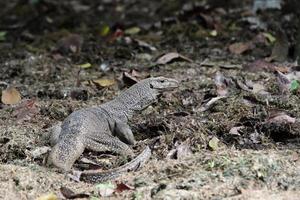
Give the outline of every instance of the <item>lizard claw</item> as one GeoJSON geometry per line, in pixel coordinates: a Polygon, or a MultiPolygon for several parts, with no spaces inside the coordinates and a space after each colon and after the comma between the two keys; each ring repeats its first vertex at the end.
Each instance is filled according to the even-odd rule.
{"type": "Polygon", "coordinates": [[[70,178],[70,179],[75,181],[76,182],[80,182],[81,173],[83,172],[81,172],[76,170],[72,170],[72,174],[67,174],[67,177],[70,178]]]}

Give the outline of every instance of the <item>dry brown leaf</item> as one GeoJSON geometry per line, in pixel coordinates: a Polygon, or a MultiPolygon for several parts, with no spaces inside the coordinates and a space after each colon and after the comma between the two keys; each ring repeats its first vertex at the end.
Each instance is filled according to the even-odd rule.
{"type": "Polygon", "coordinates": [[[251,42],[239,42],[232,44],[228,47],[230,52],[234,54],[241,54],[247,51],[248,50],[250,50],[254,48],[254,44],[250,41],[251,42]]]}
{"type": "Polygon", "coordinates": [[[175,144],[176,148],[171,150],[168,154],[167,157],[167,158],[176,159],[182,159],[192,154],[192,152],[190,148],[190,141],[186,141],[178,145],[178,143],[175,144]]]}
{"type": "Polygon", "coordinates": [[[21,103],[17,106],[13,112],[13,116],[15,116],[17,117],[17,121],[22,121],[31,119],[32,117],[36,115],[39,111],[38,107],[37,107],[35,99],[30,99],[32,100],[26,100],[21,103]]]}
{"type": "Polygon", "coordinates": [[[230,135],[236,135],[240,136],[240,134],[239,130],[243,129],[245,127],[243,126],[238,126],[236,127],[232,127],[229,132],[230,135]]]}
{"type": "Polygon", "coordinates": [[[122,182],[116,182],[116,186],[115,191],[116,193],[120,193],[127,190],[133,190],[134,188],[122,182]]]}
{"type": "Polygon", "coordinates": [[[172,62],[176,60],[180,60],[189,62],[193,62],[192,60],[176,52],[171,52],[166,54],[165,54],[157,59],[156,64],[161,65],[162,65],[172,62]]]}
{"type": "Polygon", "coordinates": [[[2,91],[2,94],[1,99],[2,103],[10,105],[12,104],[16,104],[20,102],[21,98],[21,94],[20,93],[16,88],[12,87],[8,87],[8,88],[2,91]]]}
{"type": "Polygon", "coordinates": [[[92,80],[93,83],[102,87],[108,87],[113,85],[117,83],[116,82],[114,79],[110,79],[102,78],[103,79],[98,79],[92,80]]]}
{"type": "Polygon", "coordinates": [[[135,70],[133,70],[129,73],[127,72],[123,72],[122,76],[121,77],[121,81],[125,84],[129,86],[130,86],[138,82],[139,81],[138,78],[142,78],[141,77],[140,73],[135,70]]]}
{"type": "Polygon", "coordinates": [[[226,97],[227,96],[217,96],[219,97],[214,97],[210,99],[207,103],[201,106],[199,110],[201,112],[207,111],[208,110],[212,107],[220,100],[226,97]]]}
{"type": "Polygon", "coordinates": [[[295,123],[296,119],[285,114],[284,114],[277,116],[268,120],[268,122],[277,123],[295,123]]]}
{"type": "Polygon", "coordinates": [[[217,88],[217,94],[220,96],[227,96],[229,91],[228,90],[228,84],[227,84],[229,80],[220,72],[219,71],[215,74],[214,81],[214,82],[217,88]]]}
{"type": "Polygon", "coordinates": [[[80,35],[76,34],[71,34],[67,36],[58,41],[57,48],[61,53],[67,53],[69,52],[74,53],[78,53],[82,50],[81,49],[83,43],[83,39],[80,35]]]}
{"type": "Polygon", "coordinates": [[[49,193],[51,194],[46,194],[41,196],[36,199],[38,200],[58,200],[57,196],[53,193],[49,193]]]}
{"type": "Polygon", "coordinates": [[[279,71],[285,73],[289,71],[290,66],[288,65],[273,63],[268,62],[264,60],[256,60],[256,61],[243,65],[243,69],[248,70],[246,71],[254,72],[263,71],[272,72],[279,71]]]}
{"type": "Polygon", "coordinates": [[[269,113],[270,111],[269,118],[267,120],[268,123],[294,123],[296,122],[296,118],[289,116],[285,111],[281,110],[270,110],[269,113]]]}
{"type": "Polygon", "coordinates": [[[60,191],[65,198],[68,199],[86,198],[89,198],[90,196],[89,194],[81,193],[79,193],[77,194],[70,189],[66,187],[62,187],[61,186],[60,191]]]}
{"type": "Polygon", "coordinates": [[[34,159],[38,158],[42,158],[40,157],[45,154],[51,150],[51,148],[47,146],[41,146],[43,147],[38,147],[34,149],[29,152],[30,156],[34,158],[34,159]]]}
{"type": "Polygon", "coordinates": [[[266,59],[268,60],[266,61],[271,61],[276,60],[274,61],[282,62],[286,61],[288,56],[289,46],[288,40],[286,34],[281,30],[279,30],[276,35],[276,41],[272,50],[272,53],[270,57],[266,59]]]}
{"type": "Polygon", "coordinates": [[[138,45],[139,46],[143,48],[148,49],[152,51],[157,51],[157,48],[141,40],[135,39],[134,40],[138,45]]]}
{"type": "Polygon", "coordinates": [[[290,94],[290,87],[291,81],[282,73],[278,71],[277,71],[275,75],[276,75],[277,81],[281,94],[286,95],[290,94]]]}

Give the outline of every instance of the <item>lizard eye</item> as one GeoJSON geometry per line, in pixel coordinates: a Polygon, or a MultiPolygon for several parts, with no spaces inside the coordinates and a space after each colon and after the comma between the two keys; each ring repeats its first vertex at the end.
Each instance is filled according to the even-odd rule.
{"type": "Polygon", "coordinates": [[[153,89],[154,87],[150,82],[150,88],[153,89]]]}
{"type": "Polygon", "coordinates": [[[164,80],[159,81],[162,83],[163,83],[166,81],[164,80]]]}

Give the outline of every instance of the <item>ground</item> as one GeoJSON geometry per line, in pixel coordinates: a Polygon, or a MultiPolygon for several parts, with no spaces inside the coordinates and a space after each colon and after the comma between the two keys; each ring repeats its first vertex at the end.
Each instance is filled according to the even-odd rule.
{"type": "MultiPolygon", "coordinates": [[[[0,39],[0,89],[1,93],[0,114],[0,199],[35,199],[49,195],[55,199],[72,198],[65,191],[69,189],[79,196],[89,199],[276,199],[297,199],[300,194],[300,142],[299,76],[295,53],[297,46],[297,14],[288,3],[279,9],[271,9],[253,14],[252,1],[229,1],[225,4],[220,1],[137,1],[133,0],[123,1],[54,1],[43,0],[19,1],[1,2],[0,39]],[[94,184],[75,182],[66,174],[44,164],[50,146],[48,140],[49,128],[75,110],[107,102],[137,81],[150,76],[164,76],[174,78],[181,82],[179,88],[163,94],[157,102],[134,116],[130,123],[138,142],[133,148],[137,155],[147,144],[151,145],[153,154],[149,162],[138,170],[124,175],[113,182],[94,184]]],[[[86,151],[74,165],[77,170],[96,168],[109,169],[126,163],[128,159],[105,152],[104,154],[86,151]]]]}

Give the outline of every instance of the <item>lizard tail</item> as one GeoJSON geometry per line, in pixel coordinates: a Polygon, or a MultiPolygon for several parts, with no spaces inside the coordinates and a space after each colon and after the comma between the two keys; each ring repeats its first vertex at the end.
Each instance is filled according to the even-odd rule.
{"type": "Polygon", "coordinates": [[[149,159],[151,155],[151,151],[149,147],[147,146],[138,156],[131,161],[121,166],[120,167],[105,171],[94,170],[78,171],[74,171],[72,176],[70,177],[73,179],[78,181],[82,181],[90,183],[96,183],[103,182],[105,181],[114,179],[118,177],[127,172],[131,171],[136,170],[145,164],[149,159]]]}

